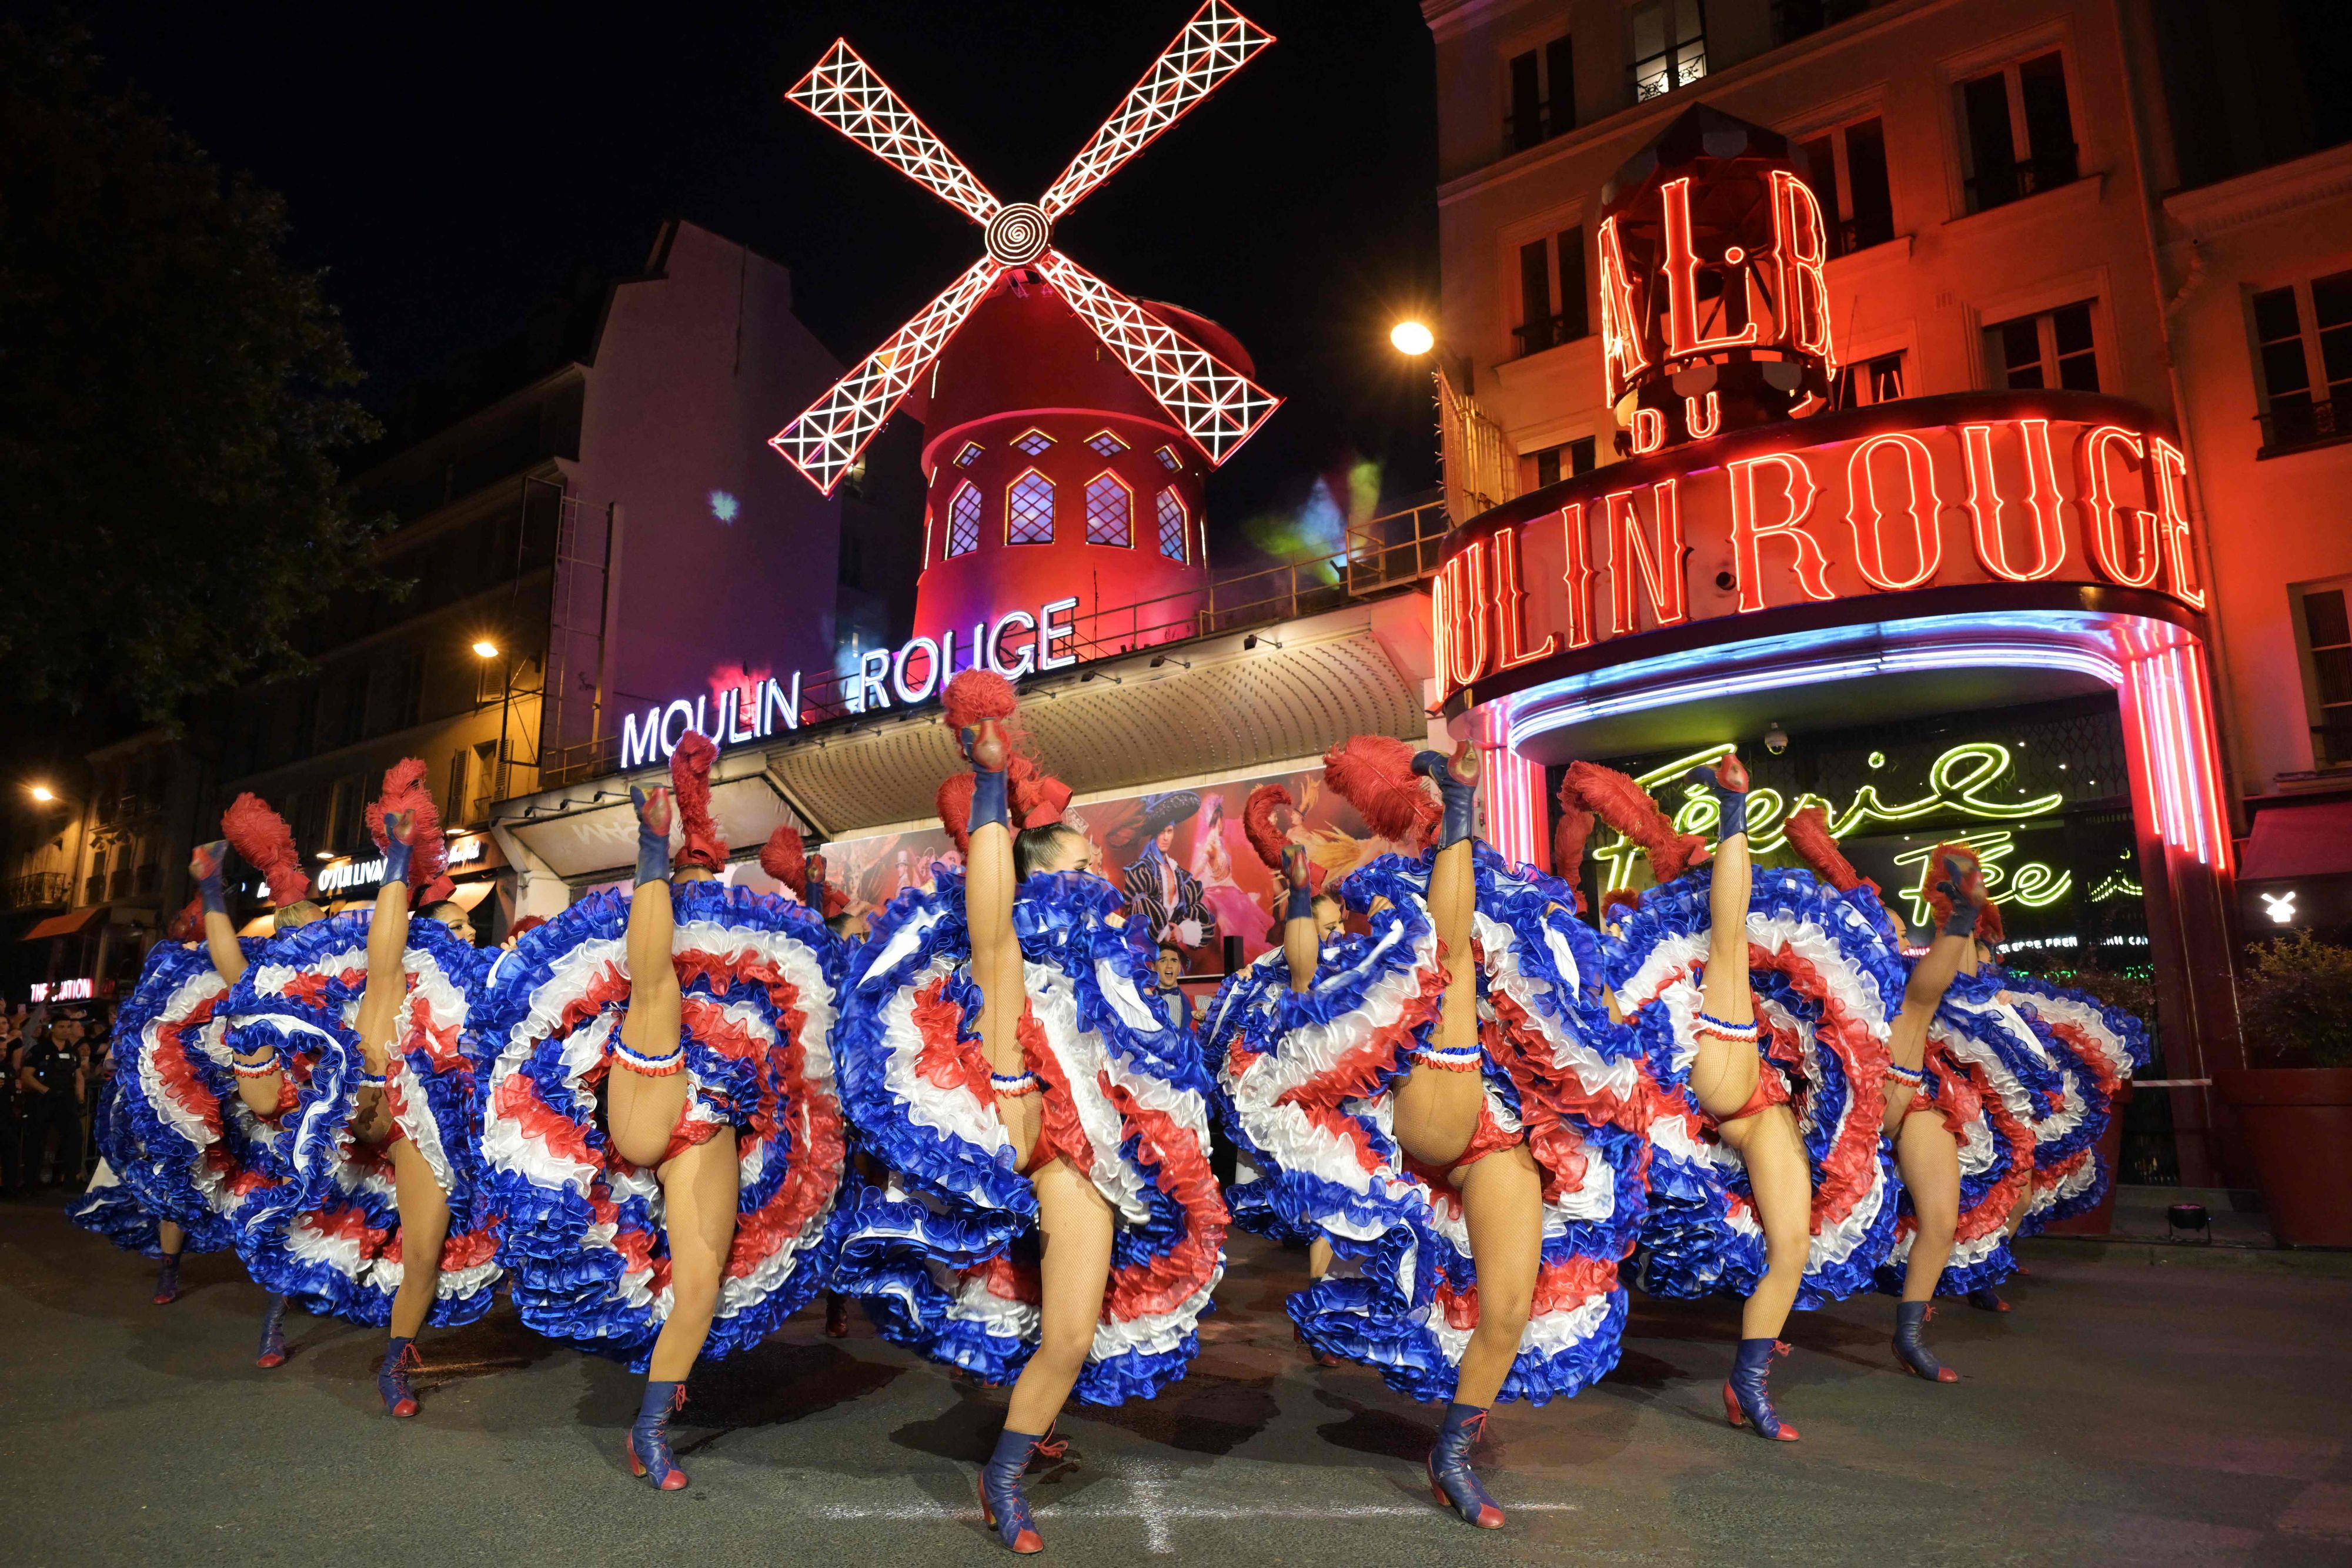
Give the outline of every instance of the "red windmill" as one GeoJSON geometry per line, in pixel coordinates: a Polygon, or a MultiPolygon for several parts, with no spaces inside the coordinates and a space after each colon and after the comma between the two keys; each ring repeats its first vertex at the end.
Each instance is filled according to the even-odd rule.
{"type": "Polygon", "coordinates": [[[1206,584],[1198,454],[1219,465],[1265,421],[1281,401],[1255,383],[1249,357],[1224,329],[1191,312],[1124,296],[1051,246],[1051,228],[1082,199],[1273,40],[1222,0],[1208,0],[1036,203],[1001,204],[843,39],[786,96],[981,224],[987,253],[770,443],[829,495],[883,423],[912,394],[926,425],[927,546],[915,627],[919,636],[962,635],[999,612],[1076,599],[1087,610],[1153,601],[1165,604],[1206,584]]]}

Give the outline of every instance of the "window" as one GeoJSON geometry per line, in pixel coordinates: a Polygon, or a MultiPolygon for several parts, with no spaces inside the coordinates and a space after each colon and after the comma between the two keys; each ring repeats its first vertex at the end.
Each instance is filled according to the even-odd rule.
{"type": "Polygon", "coordinates": [[[1551,239],[1532,241],[1519,247],[1521,323],[1514,331],[1517,355],[1525,356],[1583,338],[1591,333],[1583,229],[1580,225],[1561,231],[1551,239]],[[1559,292],[1556,308],[1552,291],[1556,277],[1559,292]]]}
{"type": "Polygon", "coordinates": [[[1832,385],[1832,406],[1839,409],[1870,406],[1906,396],[1905,350],[1898,350],[1840,367],[1832,385]]]}
{"type": "Polygon", "coordinates": [[[1872,0],[1774,0],[1772,7],[1773,38],[1776,45],[1785,45],[1861,14],[1867,9],[1872,0]]]}
{"type": "Polygon", "coordinates": [[[1958,89],[1964,129],[1969,211],[1985,211],[2074,181],[2079,172],[2062,54],[2053,51],[1963,82],[1958,89]]]}
{"type": "Polygon", "coordinates": [[[2315,766],[2326,767],[2352,762],[2352,615],[2347,615],[2346,586],[2338,585],[2302,590],[2297,596],[2307,659],[2305,671],[2315,766]]]}
{"type": "Polygon", "coordinates": [[[1882,122],[1877,117],[1831,131],[1801,144],[1809,164],[1809,182],[1827,222],[1828,254],[1832,258],[1892,241],[1895,232],[1882,122]]]}
{"type": "Polygon", "coordinates": [[[1086,444],[1099,455],[1106,457],[1113,456],[1127,450],[1127,444],[1113,433],[1105,429],[1088,439],[1086,444]]]}
{"type": "Polygon", "coordinates": [[[2340,434],[2352,434],[2352,423],[2339,423],[2338,400],[2352,392],[2352,271],[2256,293],[2251,302],[2264,410],[2261,416],[2262,456],[2335,440],[2340,434]]]}
{"type": "Polygon", "coordinates": [[[1013,444],[1017,450],[1033,456],[1043,453],[1055,444],[1052,438],[1034,429],[1031,429],[1013,441],[1013,444]]]}
{"type": "Polygon", "coordinates": [[[968,469],[982,455],[983,449],[978,443],[967,442],[953,459],[954,465],[960,468],[968,469]]]}
{"type": "Polygon", "coordinates": [[[1155,450],[1154,455],[1164,469],[1173,473],[1181,469],[1182,459],[1171,445],[1163,445],[1155,450]]]}
{"type": "Polygon", "coordinates": [[[1172,489],[1163,489],[1158,493],[1156,499],[1159,549],[1163,557],[1180,562],[1186,560],[1186,514],[1182,503],[1172,489]]]}
{"type": "Polygon", "coordinates": [[[1052,481],[1034,469],[1024,472],[1009,486],[1007,500],[1007,543],[1013,545],[1053,543],[1055,487],[1052,481]]]}
{"type": "Polygon", "coordinates": [[[950,558],[975,551],[979,546],[983,503],[982,494],[977,487],[967,480],[951,498],[949,512],[950,521],[945,555],[950,558]]]}
{"type": "Polygon", "coordinates": [[[1633,55],[1631,73],[1636,101],[1644,101],[1701,79],[1706,73],[1703,0],[1641,0],[1631,12],[1633,55]]]}
{"type": "Polygon", "coordinates": [[[1507,64],[1510,108],[1505,125],[1510,150],[1520,151],[1566,132],[1575,126],[1573,48],[1570,37],[1564,36],[1511,57],[1507,64]]]}
{"type": "Polygon", "coordinates": [[[1596,437],[1587,435],[1565,444],[1537,451],[1532,455],[1537,486],[1555,484],[1563,477],[1585,474],[1596,466],[1596,437]]]}
{"type": "Polygon", "coordinates": [[[1126,548],[1133,546],[1132,498],[1124,482],[1106,472],[1089,481],[1085,491],[1087,543],[1126,548]]]}
{"type": "Polygon", "coordinates": [[[2037,315],[1993,324],[1985,329],[1987,368],[1995,389],[2027,390],[2053,388],[2095,392],[2100,390],[2090,302],[2084,301],[2037,315]]]}

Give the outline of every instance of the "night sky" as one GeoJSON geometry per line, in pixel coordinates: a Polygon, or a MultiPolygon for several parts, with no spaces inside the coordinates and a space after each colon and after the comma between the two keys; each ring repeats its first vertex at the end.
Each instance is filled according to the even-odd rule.
{"type": "MultiPolygon", "coordinates": [[[[1139,0],[1124,5],[822,0],[634,7],[627,25],[593,21],[591,8],[432,4],[361,9],[246,0],[232,7],[95,0],[76,6],[116,81],[131,81],[220,162],[287,196],[296,261],[326,270],[374,406],[441,371],[453,353],[501,339],[584,266],[610,274],[638,268],[664,216],[686,216],[791,266],[799,315],[844,361],[854,363],[981,253],[979,229],[941,202],[782,98],[841,34],[1003,201],[1034,200],[1181,27],[1198,0],[1139,0]]],[[[1433,307],[1436,280],[1432,43],[1413,0],[1244,0],[1242,9],[1278,40],[1087,200],[1056,229],[1055,242],[1125,293],[1179,304],[1223,322],[1254,353],[1261,382],[1290,401],[1211,485],[1212,524],[1229,538],[1244,518],[1297,507],[1318,473],[1371,457],[1391,497],[1435,482],[1429,383],[1386,346],[1396,316],[1433,307]]]]}

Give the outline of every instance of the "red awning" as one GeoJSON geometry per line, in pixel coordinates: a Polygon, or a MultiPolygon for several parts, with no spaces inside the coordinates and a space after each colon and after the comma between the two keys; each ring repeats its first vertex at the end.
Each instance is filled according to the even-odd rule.
{"type": "Polygon", "coordinates": [[[101,904],[47,917],[32,927],[21,939],[27,942],[79,934],[106,915],[109,905],[101,904]]]}
{"type": "Polygon", "coordinates": [[[2243,849],[2237,876],[2242,883],[2352,873],[2352,800],[2327,800],[2268,807],[2255,814],[2252,833],[2243,849]]]}

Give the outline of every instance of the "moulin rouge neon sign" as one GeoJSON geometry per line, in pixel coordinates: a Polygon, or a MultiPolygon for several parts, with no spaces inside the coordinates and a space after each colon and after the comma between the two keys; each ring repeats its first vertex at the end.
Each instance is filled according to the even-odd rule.
{"type": "Polygon", "coordinates": [[[2205,602],[2189,513],[2186,461],[2177,445],[2142,426],[2127,404],[2087,395],[2043,394],[2028,408],[2012,393],[1916,400],[1727,437],[1707,457],[1689,449],[1601,470],[1507,507],[1459,534],[1435,581],[1433,623],[1443,696],[1530,663],[1661,628],[1789,606],[1962,584],[2083,584],[2157,591],[2200,611],[2205,602]]]}

